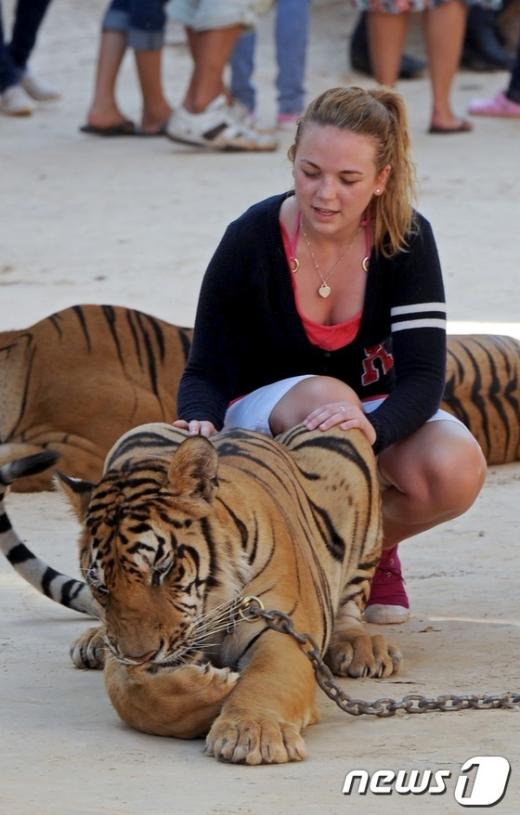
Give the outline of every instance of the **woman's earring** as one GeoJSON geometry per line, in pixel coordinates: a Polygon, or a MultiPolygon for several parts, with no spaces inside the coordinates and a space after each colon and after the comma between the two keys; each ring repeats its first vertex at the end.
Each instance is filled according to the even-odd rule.
{"type": "Polygon", "coordinates": [[[377,195],[380,195],[382,192],[383,191],[379,188],[378,187],[375,191],[376,196],[377,195]]]}

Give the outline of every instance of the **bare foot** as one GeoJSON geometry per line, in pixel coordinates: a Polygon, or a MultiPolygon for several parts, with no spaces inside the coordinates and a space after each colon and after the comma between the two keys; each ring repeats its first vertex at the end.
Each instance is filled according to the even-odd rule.
{"type": "Polygon", "coordinates": [[[115,105],[105,106],[95,106],[93,105],[88,112],[87,117],[87,124],[93,127],[103,129],[112,128],[130,121],[115,105]]]}
{"type": "Polygon", "coordinates": [[[151,110],[143,110],[141,125],[141,132],[144,134],[151,135],[163,133],[173,110],[166,102],[164,105],[157,109],[151,110]]]}
{"type": "Polygon", "coordinates": [[[473,128],[472,124],[466,120],[450,113],[445,115],[435,114],[432,117],[429,132],[432,133],[455,133],[470,132],[473,128]]]}

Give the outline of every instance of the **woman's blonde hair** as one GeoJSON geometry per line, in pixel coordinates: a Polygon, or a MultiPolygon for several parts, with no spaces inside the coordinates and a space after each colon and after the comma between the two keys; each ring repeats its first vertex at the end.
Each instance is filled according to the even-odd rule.
{"type": "Polygon", "coordinates": [[[372,137],[376,146],[376,172],[380,173],[387,164],[391,169],[384,194],[373,198],[370,209],[375,247],[385,256],[389,257],[407,247],[407,240],[413,227],[413,210],[412,203],[415,196],[415,173],[410,154],[410,145],[406,109],[402,97],[393,91],[384,89],[366,90],[356,87],[340,87],[327,90],[310,103],[297,126],[295,140],[288,153],[289,158],[293,163],[304,130],[309,123],[325,126],[331,126],[372,137]]]}

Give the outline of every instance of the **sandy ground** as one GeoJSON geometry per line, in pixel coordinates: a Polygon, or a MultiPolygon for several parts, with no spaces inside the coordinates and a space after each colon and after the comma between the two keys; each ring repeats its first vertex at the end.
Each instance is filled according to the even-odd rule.
{"type": "MultiPolygon", "coordinates": [[[[0,733],[0,815],[58,815],[202,813],[216,815],[275,815],[288,812],[325,813],[455,813],[463,810],[452,795],[461,764],[474,755],[505,755],[513,765],[508,792],[495,811],[513,815],[520,807],[520,717],[515,711],[436,713],[382,720],[347,717],[322,697],[322,722],[307,732],[308,760],[303,764],[253,769],[222,765],[202,755],[202,743],[165,740],[141,735],[122,726],[107,701],[99,674],[74,671],[67,657],[68,643],[84,629],[86,623],[37,595],[0,562],[0,733]],[[341,796],[344,775],[351,769],[411,768],[453,771],[446,795],[341,796]]],[[[63,306],[87,302],[108,302],[138,307],[171,321],[191,325],[202,272],[226,224],[252,202],[291,185],[285,153],[291,136],[284,133],[280,150],[272,155],[205,155],[162,140],[97,140],[79,134],[91,87],[102,1],[54,0],[33,66],[64,90],[63,102],[43,108],[29,121],[0,120],[0,329],[21,327],[63,306]]],[[[478,503],[464,516],[401,548],[414,615],[409,623],[390,632],[407,656],[404,671],[396,680],[345,682],[348,693],[368,699],[417,691],[422,694],[519,691],[520,613],[517,504],[520,484],[520,464],[493,468],[478,503]]],[[[434,223],[446,277],[452,330],[488,330],[519,335],[518,250],[519,122],[480,121],[471,135],[442,138],[426,135],[430,89],[426,79],[399,86],[408,102],[420,187],[420,208],[434,223]]],[[[57,494],[11,497],[9,505],[20,533],[56,568],[75,573],[75,526],[57,494]]],[[[347,38],[355,17],[345,2],[323,2],[315,6],[309,62],[308,94],[342,83],[369,81],[349,72],[346,58],[347,38]]],[[[261,21],[258,72],[261,118],[269,123],[274,113],[271,19],[261,21]]],[[[506,74],[458,74],[454,98],[461,112],[472,96],[494,92],[505,85],[506,74]]],[[[166,82],[173,102],[179,102],[190,67],[185,47],[169,47],[166,53],[166,82]]],[[[124,110],[137,118],[139,103],[130,56],[119,83],[124,110]]],[[[3,2],[8,17],[14,2],[3,2]]],[[[416,31],[411,46],[419,48],[416,31]]]]}

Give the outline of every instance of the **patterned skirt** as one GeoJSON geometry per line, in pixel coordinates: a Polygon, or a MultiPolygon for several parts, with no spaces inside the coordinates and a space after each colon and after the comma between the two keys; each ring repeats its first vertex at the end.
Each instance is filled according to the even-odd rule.
{"type": "MultiPolygon", "coordinates": [[[[362,11],[374,11],[395,14],[424,11],[437,6],[445,2],[449,2],[452,0],[353,0],[354,7],[362,11]]],[[[484,8],[498,10],[502,4],[502,0],[463,0],[467,6],[477,5],[484,8]]]]}

